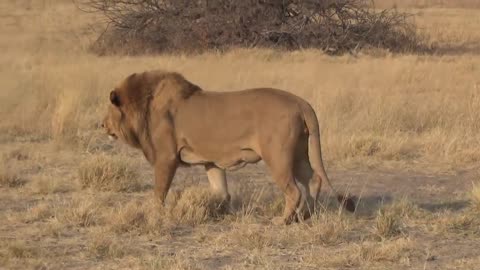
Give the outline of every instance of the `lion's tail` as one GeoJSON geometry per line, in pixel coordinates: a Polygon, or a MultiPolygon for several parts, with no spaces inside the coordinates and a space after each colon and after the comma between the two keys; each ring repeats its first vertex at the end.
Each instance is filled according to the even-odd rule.
{"type": "Polygon", "coordinates": [[[309,161],[314,173],[318,175],[322,180],[326,181],[329,186],[336,195],[338,200],[348,211],[353,212],[355,211],[355,204],[352,198],[343,195],[335,190],[330,181],[326,173],[323,163],[321,151],[320,134],[318,120],[314,111],[312,107],[308,103],[304,102],[302,106],[303,108],[304,120],[309,133],[308,144],[308,151],[309,161]]]}

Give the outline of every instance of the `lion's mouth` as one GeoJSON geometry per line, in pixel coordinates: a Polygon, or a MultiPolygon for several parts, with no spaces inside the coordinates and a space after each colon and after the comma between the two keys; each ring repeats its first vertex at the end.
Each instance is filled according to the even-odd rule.
{"type": "Polygon", "coordinates": [[[118,139],[118,137],[114,134],[108,134],[109,139],[113,141],[118,139]]]}

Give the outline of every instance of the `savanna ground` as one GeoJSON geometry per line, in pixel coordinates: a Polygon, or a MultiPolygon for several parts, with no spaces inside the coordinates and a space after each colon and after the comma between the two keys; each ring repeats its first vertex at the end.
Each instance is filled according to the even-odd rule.
{"type": "MultiPolygon", "coordinates": [[[[82,13],[69,0],[10,0],[0,2],[0,80],[2,84],[0,92],[0,268],[11,269],[359,269],[477,269],[480,262],[480,179],[478,171],[480,155],[480,12],[478,1],[397,1],[398,6],[415,14],[420,30],[443,48],[437,55],[393,55],[385,51],[371,51],[356,55],[330,57],[316,51],[282,52],[254,49],[191,56],[177,55],[131,57],[122,56],[98,57],[88,52],[88,47],[97,35],[89,25],[98,19],[95,15],[82,13]],[[152,201],[152,171],[140,153],[118,143],[110,143],[98,126],[105,109],[109,92],[117,81],[131,73],[153,68],[177,70],[205,89],[223,91],[259,86],[271,86],[289,90],[311,102],[317,111],[322,129],[322,142],[327,169],[334,184],[360,197],[358,210],[355,214],[341,213],[325,187],[322,193],[322,207],[310,222],[288,226],[272,226],[269,219],[281,212],[283,205],[277,190],[262,164],[228,174],[234,197],[232,214],[216,208],[215,199],[208,193],[206,176],[200,168],[183,169],[178,172],[166,206],[162,209],[152,201]]],[[[395,1],[379,0],[378,5],[393,5],[395,1]]]]}

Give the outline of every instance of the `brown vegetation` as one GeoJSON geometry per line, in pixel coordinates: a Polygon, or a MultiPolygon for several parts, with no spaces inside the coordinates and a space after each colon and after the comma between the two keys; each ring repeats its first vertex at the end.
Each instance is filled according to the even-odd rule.
{"type": "Polygon", "coordinates": [[[87,159],[79,165],[79,178],[82,188],[92,188],[96,190],[106,191],[108,190],[126,192],[137,191],[141,189],[142,187],[138,180],[138,176],[136,172],[136,168],[131,165],[127,160],[120,158],[113,158],[103,155],[99,155],[87,159]]]}
{"type": "Polygon", "coordinates": [[[429,51],[417,32],[415,26],[409,19],[409,14],[392,9],[377,11],[370,6],[371,2],[367,0],[303,1],[288,0],[250,1],[169,1],[134,1],[86,0],[80,7],[89,12],[97,12],[102,14],[108,22],[108,27],[93,45],[93,51],[102,54],[137,54],[167,52],[202,52],[210,50],[222,50],[241,47],[250,47],[296,49],[318,48],[329,54],[342,54],[346,52],[355,52],[364,48],[381,48],[396,52],[429,51]]]}
{"type": "Polygon", "coordinates": [[[12,188],[21,186],[26,182],[22,179],[21,179],[19,175],[11,169],[9,168],[2,168],[0,172],[0,184],[1,186],[10,187],[12,188]]]}

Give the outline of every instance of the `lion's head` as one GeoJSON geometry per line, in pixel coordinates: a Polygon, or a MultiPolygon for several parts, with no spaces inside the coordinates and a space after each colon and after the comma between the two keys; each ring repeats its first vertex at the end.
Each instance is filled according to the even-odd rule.
{"type": "Polygon", "coordinates": [[[110,139],[114,140],[118,139],[126,143],[135,147],[140,147],[138,137],[140,133],[139,127],[143,125],[144,119],[143,117],[136,117],[140,114],[144,114],[146,110],[146,103],[139,104],[143,99],[145,88],[145,76],[135,73],[123,80],[115,89],[111,91],[109,97],[110,103],[108,107],[107,113],[103,120],[102,125],[110,139]]]}
{"type": "Polygon", "coordinates": [[[152,102],[156,110],[166,107],[176,100],[183,99],[197,91],[201,90],[199,87],[189,82],[181,75],[177,73],[160,71],[152,71],[132,74],[122,81],[115,89],[110,92],[108,109],[107,114],[102,122],[102,126],[111,139],[118,139],[134,147],[141,148],[141,141],[149,136],[148,123],[152,102]]]}
{"type": "MultiPolygon", "coordinates": [[[[123,124],[122,121],[124,117],[122,112],[119,107],[113,104],[113,101],[108,107],[107,114],[104,118],[102,124],[102,128],[104,128],[107,134],[111,140],[117,140],[121,136],[123,140],[125,139],[122,132],[123,127],[122,129],[123,124]]],[[[115,91],[112,91],[110,95],[114,95],[115,91]]]]}

